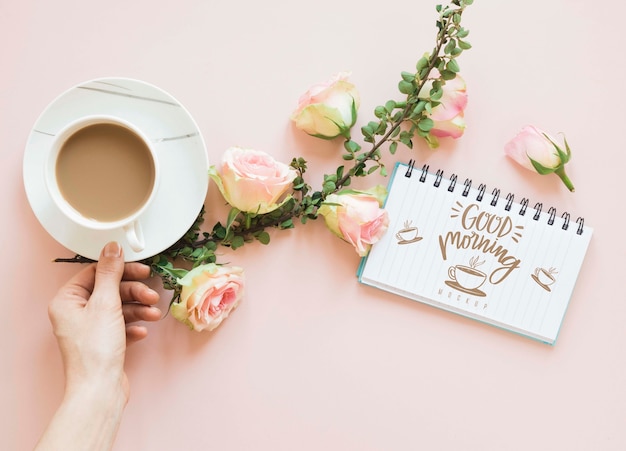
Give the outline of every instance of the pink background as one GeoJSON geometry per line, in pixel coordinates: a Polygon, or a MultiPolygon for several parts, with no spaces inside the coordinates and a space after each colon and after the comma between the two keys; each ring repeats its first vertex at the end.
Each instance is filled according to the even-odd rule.
{"type": "MultiPolygon", "coordinates": [[[[553,347],[358,284],[355,274],[360,259],[349,245],[329,234],[321,220],[285,232],[273,231],[271,245],[252,244],[234,252],[225,251],[220,260],[245,267],[248,293],[237,311],[214,333],[192,333],[171,317],[149,326],[149,338],[129,349],[127,363],[132,393],[116,443],[115,450],[361,450],[619,450],[626,449],[626,367],[624,197],[621,175],[625,167],[623,19],[626,9],[623,1],[544,0],[476,2],[463,18],[473,48],[458,59],[470,94],[465,137],[432,151],[420,142],[413,151],[399,149],[396,159],[409,159],[524,196],[584,218],[595,232],[558,341],[553,347]],[[555,176],[537,176],[514,165],[503,154],[503,144],[528,122],[568,137],[574,155],[567,171],[577,187],[572,195],[555,176]]],[[[286,162],[299,155],[310,161],[309,183],[319,189],[322,173],[331,172],[340,164],[341,141],[320,141],[296,131],[288,119],[302,91],[340,70],[349,70],[362,96],[359,125],[372,119],[374,106],[399,97],[396,86],[401,70],[413,70],[416,60],[434,45],[435,2],[400,0],[377,3],[320,0],[307,7],[291,0],[223,2],[181,0],[165,7],[148,1],[0,1],[0,175],[2,275],[0,449],[30,450],[55,410],[63,391],[63,373],[47,315],[47,301],[78,267],[51,263],[52,258],[72,256],[39,225],[27,202],[21,174],[25,141],[40,112],[60,93],[79,82],[108,75],[142,79],[168,91],[185,105],[201,127],[210,160],[217,163],[226,147],[239,145],[263,150],[286,162]]],[[[207,197],[207,228],[225,216],[223,201],[213,184],[207,197]]],[[[170,293],[163,292],[161,306],[166,307],[170,293]]]]}

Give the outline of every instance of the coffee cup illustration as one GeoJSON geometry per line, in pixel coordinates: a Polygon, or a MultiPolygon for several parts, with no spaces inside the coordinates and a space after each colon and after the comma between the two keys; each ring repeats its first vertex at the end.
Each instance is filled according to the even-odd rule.
{"type": "Polygon", "coordinates": [[[422,239],[419,235],[418,228],[411,225],[411,221],[404,221],[404,227],[397,232],[395,236],[398,241],[398,244],[407,244],[411,243],[416,242],[422,239]]]}
{"type": "Polygon", "coordinates": [[[556,280],[555,276],[554,276],[557,272],[555,268],[551,268],[547,269],[541,267],[537,267],[534,272],[532,276],[533,278],[540,286],[550,292],[550,287],[556,280]]]}
{"type": "Polygon", "coordinates": [[[451,266],[448,270],[448,275],[450,279],[458,284],[459,287],[469,291],[478,289],[485,282],[487,275],[483,272],[469,266],[459,265],[451,266]]]}

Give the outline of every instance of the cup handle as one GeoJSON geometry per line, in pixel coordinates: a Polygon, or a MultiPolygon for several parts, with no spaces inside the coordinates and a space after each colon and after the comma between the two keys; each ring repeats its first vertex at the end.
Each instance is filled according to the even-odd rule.
{"type": "Polygon", "coordinates": [[[456,281],[455,270],[456,269],[454,266],[450,266],[448,270],[448,276],[449,276],[451,280],[456,281]]]}
{"type": "Polygon", "coordinates": [[[133,251],[139,252],[145,249],[145,244],[142,227],[137,219],[124,227],[126,238],[130,246],[133,251]]]}

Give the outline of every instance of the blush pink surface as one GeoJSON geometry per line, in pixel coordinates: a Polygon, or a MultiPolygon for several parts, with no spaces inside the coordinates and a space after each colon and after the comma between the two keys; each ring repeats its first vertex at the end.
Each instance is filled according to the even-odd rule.
{"type": "MultiPolygon", "coordinates": [[[[557,342],[553,347],[358,284],[355,274],[360,260],[354,250],[329,232],[321,219],[290,231],[272,231],[270,246],[252,244],[233,252],[226,250],[219,260],[245,267],[248,293],[236,311],[213,333],[193,333],[169,316],[149,326],[149,337],[128,350],[127,370],[132,392],[115,445],[115,450],[530,450],[626,450],[626,310],[623,170],[626,166],[623,140],[626,98],[622,37],[626,3],[614,0],[597,4],[579,0],[477,1],[463,16],[473,48],[458,59],[468,89],[467,128],[461,140],[444,140],[436,152],[420,142],[414,150],[400,149],[395,158],[458,174],[579,216],[596,229],[557,342]],[[535,176],[504,156],[503,145],[528,123],[554,134],[565,133],[574,154],[567,170],[577,190],[570,194],[556,176],[535,176]]],[[[31,211],[22,183],[22,160],[27,137],[40,112],[60,93],[83,80],[111,76],[138,78],[170,92],[192,113],[204,136],[210,161],[216,163],[226,148],[236,145],[264,150],[283,162],[300,155],[309,161],[311,184],[319,189],[322,177],[341,164],[341,142],[316,140],[296,130],[288,119],[306,89],[340,71],[349,70],[362,96],[358,127],[373,118],[374,107],[400,95],[395,88],[402,70],[413,71],[417,60],[434,46],[435,1],[394,0],[378,6],[361,2],[320,0],[311,8],[289,0],[226,2],[181,1],[167,5],[146,2],[25,1],[0,3],[0,163],[2,307],[0,317],[1,362],[0,449],[31,450],[62,397],[64,376],[47,315],[47,302],[78,267],[52,263],[53,258],[73,255],[50,237],[31,211]]],[[[224,201],[213,183],[207,196],[207,227],[225,217],[224,201]]],[[[162,291],[161,307],[166,308],[170,293],[162,291]]]]}

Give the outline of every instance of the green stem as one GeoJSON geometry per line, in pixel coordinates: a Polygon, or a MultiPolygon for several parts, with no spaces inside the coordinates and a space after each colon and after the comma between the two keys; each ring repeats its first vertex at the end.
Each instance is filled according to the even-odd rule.
{"type": "Polygon", "coordinates": [[[573,184],[565,172],[564,166],[560,166],[555,172],[563,182],[570,192],[574,192],[575,190],[573,184]]]}

